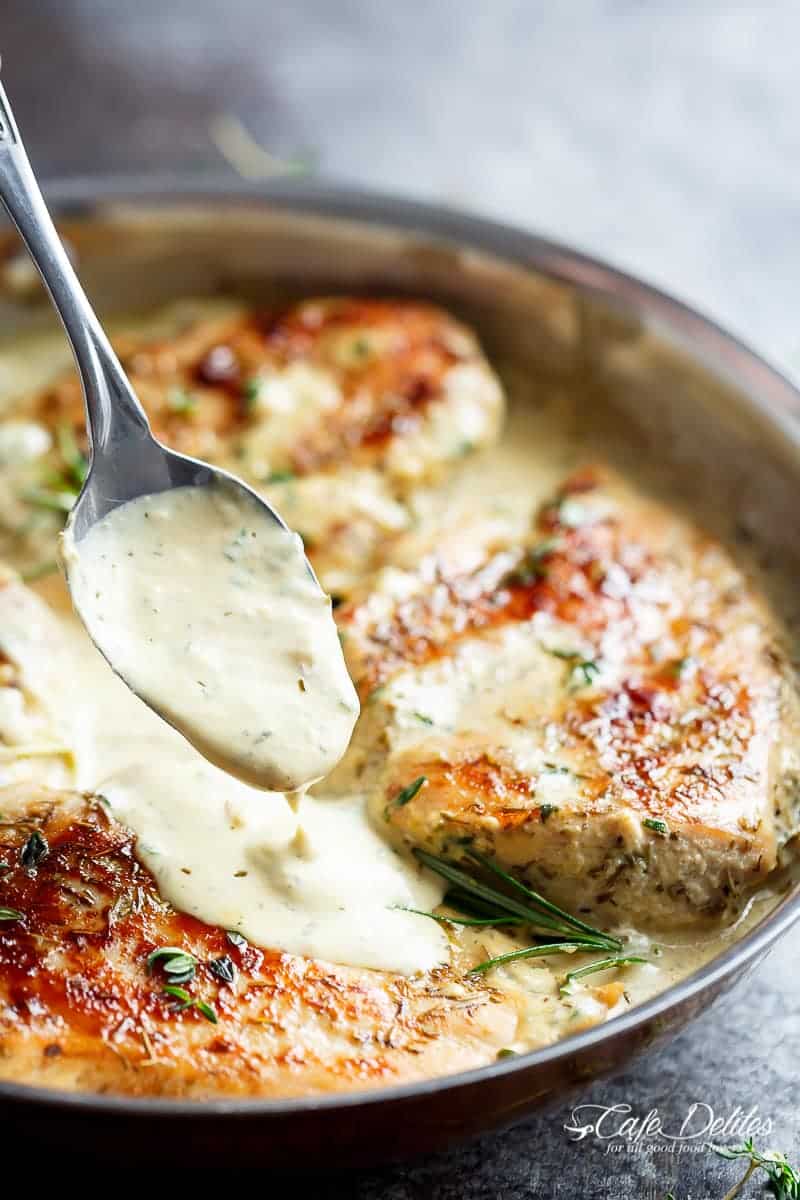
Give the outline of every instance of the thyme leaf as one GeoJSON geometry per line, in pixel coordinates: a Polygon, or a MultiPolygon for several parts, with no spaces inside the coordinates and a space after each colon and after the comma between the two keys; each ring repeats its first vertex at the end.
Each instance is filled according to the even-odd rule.
{"type": "Polygon", "coordinates": [[[211,1005],[194,997],[185,989],[179,986],[171,985],[164,985],[163,994],[173,999],[176,1003],[172,1005],[173,1011],[178,1013],[192,1009],[196,1009],[205,1019],[214,1024],[218,1024],[218,1015],[211,1005]]]}
{"type": "Polygon", "coordinates": [[[153,974],[157,967],[161,968],[171,984],[179,984],[191,981],[195,976],[197,960],[193,954],[178,947],[162,947],[155,950],[148,955],[146,962],[147,975],[153,974]]]}

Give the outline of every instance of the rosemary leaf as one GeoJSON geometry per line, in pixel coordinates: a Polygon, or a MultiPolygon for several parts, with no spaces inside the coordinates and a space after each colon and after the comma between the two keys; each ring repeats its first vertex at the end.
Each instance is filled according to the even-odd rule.
{"type": "Polygon", "coordinates": [[[515,950],[484,961],[471,968],[471,973],[483,973],[496,967],[506,965],[512,962],[537,957],[544,957],[552,954],[578,951],[584,949],[592,949],[597,948],[592,944],[587,944],[574,942],[560,942],[540,944],[515,950]]]}
{"type": "Polygon", "coordinates": [[[391,807],[401,807],[407,805],[418,793],[427,782],[427,777],[423,776],[419,776],[410,784],[404,788],[395,796],[391,802],[391,807]]]}
{"type": "Polygon", "coordinates": [[[632,964],[649,962],[644,957],[632,955],[630,956],[613,956],[590,963],[565,974],[560,990],[562,994],[568,994],[574,980],[596,973],[632,964]]]}

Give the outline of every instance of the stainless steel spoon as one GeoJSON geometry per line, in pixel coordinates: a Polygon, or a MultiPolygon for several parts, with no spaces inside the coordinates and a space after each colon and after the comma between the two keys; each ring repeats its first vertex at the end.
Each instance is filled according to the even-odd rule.
{"type": "MultiPolygon", "coordinates": [[[[231,474],[170,450],[154,439],[145,413],[80,284],[51,219],[24,148],[7,96],[0,84],[0,198],[21,235],[54,303],[74,352],[84,394],[90,451],[89,469],[81,491],[68,517],[67,532],[77,549],[92,527],[116,508],[138,498],[180,487],[224,487],[255,504],[266,522],[275,522],[286,531],[284,520],[258,495],[231,474]]],[[[88,634],[103,653],[93,629],[87,624],[88,634]]],[[[316,583],[311,565],[305,560],[307,570],[316,583]]]]}
{"type": "Polygon", "coordinates": [[[281,518],[263,499],[231,474],[165,448],[151,433],[148,419],[74,271],[49,214],[23,144],[6,93],[0,83],[0,199],[23,240],[47,288],[73,350],[84,394],[90,450],[89,470],[79,496],[70,514],[69,523],[75,542],[80,542],[94,523],[120,505],[138,497],[181,486],[206,486],[221,482],[240,488],[259,503],[266,517],[286,528],[281,518]]]}

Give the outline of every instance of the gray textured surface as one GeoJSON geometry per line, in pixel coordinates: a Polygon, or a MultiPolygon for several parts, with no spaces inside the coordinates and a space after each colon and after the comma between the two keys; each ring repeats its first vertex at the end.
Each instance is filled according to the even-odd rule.
{"type": "MultiPolygon", "coordinates": [[[[5,0],[0,18],[4,74],[38,167],[51,175],[90,170],[220,166],[208,129],[215,113],[236,113],[263,145],[282,157],[311,151],[325,173],[419,196],[449,200],[569,240],[660,283],[725,322],[790,372],[800,370],[800,343],[795,308],[800,262],[800,76],[797,67],[800,9],[795,0],[767,0],[750,5],[719,0],[570,0],[557,5],[529,0],[387,3],[363,0],[268,3],[264,0],[136,0],[5,0]]],[[[759,973],[665,1049],[584,1098],[596,1104],[631,1104],[634,1116],[658,1109],[667,1128],[678,1128],[693,1101],[710,1104],[720,1117],[756,1105],[775,1127],[770,1142],[794,1154],[800,1146],[797,1069],[800,1033],[795,981],[800,931],[786,939],[759,973]]],[[[559,1108],[518,1128],[410,1166],[317,1180],[308,1189],[318,1196],[414,1200],[425,1197],[650,1197],[661,1200],[671,1188],[679,1200],[720,1198],[736,1173],[708,1155],[648,1153],[607,1156],[593,1139],[571,1145],[562,1129],[569,1110],[559,1108]]]]}

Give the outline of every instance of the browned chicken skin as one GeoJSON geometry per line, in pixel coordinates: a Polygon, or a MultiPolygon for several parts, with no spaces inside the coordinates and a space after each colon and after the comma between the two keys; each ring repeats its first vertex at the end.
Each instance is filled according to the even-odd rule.
{"type": "Polygon", "coordinates": [[[572,476],[538,515],[530,543],[509,568],[507,553],[468,575],[436,579],[397,603],[377,610],[374,596],[340,611],[349,664],[368,708],[374,706],[379,740],[388,728],[391,751],[381,773],[374,807],[399,839],[441,853],[471,843],[524,873],[563,905],[636,914],[639,921],[681,923],[719,913],[734,895],[766,876],[776,862],[772,760],[781,678],[772,653],[773,634],[763,610],[722,550],[685,524],[599,471],[572,476]],[[408,676],[459,690],[477,660],[468,701],[449,718],[456,731],[440,733],[435,720],[392,738],[408,676]],[[395,803],[412,781],[426,780],[409,803],[395,803]]]}
{"type": "Polygon", "coordinates": [[[100,802],[75,794],[28,787],[0,790],[0,1078],[134,1094],[189,1095],[250,1094],[287,1096],[398,1083],[487,1062],[513,1037],[517,1018],[514,1006],[486,983],[453,968],[413,979],[328,964],[259,949],[171,909],[160,899],[151,875],[134,859],[132,835],[108,816],[100,802]],[[164,992],[169,978],[157,963],[148,971],[148,955],[161,947],[180,947],[198,958],[194,979],[180,985],[191,999],[208,1006],[204,1011],[164,992]]]}

